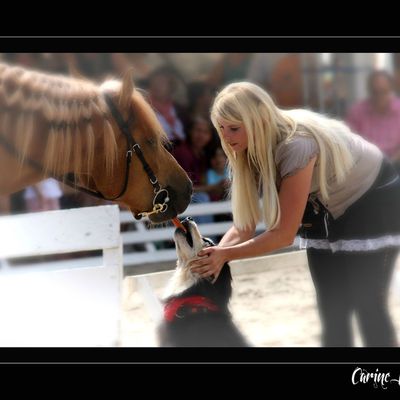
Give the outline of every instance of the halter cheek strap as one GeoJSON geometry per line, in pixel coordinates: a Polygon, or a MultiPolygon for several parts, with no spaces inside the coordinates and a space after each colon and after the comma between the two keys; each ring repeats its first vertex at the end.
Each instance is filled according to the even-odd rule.
{"type": "Polygon", "coordinates": [[[170,200],[168,190],[161,187],[156,176],[146,160],[139,145],[130,134],[129,125],[133,122],[133,118],[127,122],[123,118],[121,114],[115,105],[110,95],[104,92],[104,97],[110,111],[120,130],[124,135],[127,141],[127,147],[128,149],[126,155],[127,163],[125,179],[123,190],[121,192],[115,199],[122,196],[125,193],[129,177],[129,168],[133,153],[139,158],[144,170],[148,176],[150,182],[154,189],[153,207],[153,211],[143,212],[135,215],[135,219],[140,219],[144,216],[148,216],[157,213],[164,213],[168,207],[168,203],[170,200]]]}

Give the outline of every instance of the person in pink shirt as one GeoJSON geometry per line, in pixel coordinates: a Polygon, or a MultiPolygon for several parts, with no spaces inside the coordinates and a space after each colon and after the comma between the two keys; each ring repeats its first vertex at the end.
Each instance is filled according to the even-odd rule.
{"type": "Polygon", "coordinates": [[[370,75],[367,82],[368,86],[369,97],[353,105],[348,112],[347,122],[351,129],[379,147],[396,165],[399,169],[400,165],[400,98],[395,95],[393,88],[393,78],[387,71],[381,70],[375,70],[370,75]]]}

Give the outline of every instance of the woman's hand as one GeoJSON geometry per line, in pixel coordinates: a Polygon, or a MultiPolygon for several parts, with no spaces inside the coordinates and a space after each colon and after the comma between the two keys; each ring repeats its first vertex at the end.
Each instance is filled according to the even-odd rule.
{"type": "Polygon", "coordinates": [[[229,261],[226,256],[226,248],[215,246],[201,250],[198,254],[199,257],[204,257],[204,258],[191,262],[190,267],[192,273],[198,273],[202,278],[213,277],[212,284],[216,281],[224,264],[229,261]]]}

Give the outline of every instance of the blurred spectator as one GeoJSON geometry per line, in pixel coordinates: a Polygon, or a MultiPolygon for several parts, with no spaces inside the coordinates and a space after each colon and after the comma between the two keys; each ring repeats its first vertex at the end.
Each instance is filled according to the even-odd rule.
{"type": "Polygon", "coordinates": [[[301,61],[300,55],[296,53],[255,53],[251,60],[246,78],[250,81],[259,85],[270,92],[276,103],[281,107],[299,107],[303,105],[303,81],[301,61]]]}
{"type": "MultiPolygon", "coordinates": [[[[75,53],[74,56],[70,58],[70,62],[75,62],[74,69],[85,77],[98,81],[102,81],[109,75],[115,72],[115,64],[114,64],[111,56],[110,53],[75,53]]],[[[114,63],[116,63],[115,59],[114,63]]]]}
{"type": "Polygon", "coordinates": [[[268,90],[270,89],[270,83],[272,72],[276,64],[284,57],[289,53],[254,53],[249,66],[248,71],[246,78],[252,82],[257,84],[268,90]]]}
{"type": "Polygon", "coordinates": [[[226,166],[227,158],[221,146],[217,146],[214,150],[210,157],[210,167],[207,172],[207,185],[215,185],[215,190],[211,191],[210,196],[211,201],[219,201],[224,199],[226,190],[228,186],[229,180],[228,171],[226,166]]]}
{"type": "Polygon", "coordinates": [[[146,86],[147,80],[150,75],[152,70],[156,68],[154,65],[159,66],[159,61],[155,60],[151,58],[149,53],[129,53],[127,56],[134,70],[134,75],[133,73],[134,81],[136,86],[142,88],[146,86]]]}
{"type": "Polygon", "coordinates": [[[210,114],[211,107],[214,99],[214,94],[213,90],[211,86],[205,82],[199,81],[192,81],[188,86],[188,112],[192,117],[197,116],[201,116],[207,119],[209,118],[210,114]]]}
{"type": "Polygon", "coordinates": [[[60,200],[60,208],[65,209],[77,208],[82,207],[88,207],[102,205],[113,204],[109,201],[103,200],[90,195],[83,192],[79,191],[68,185],[60,183],[60,186],[63,194],[60,200]]]}
{"type": "Polygon", "coordinates": [[[40,60],[37,65],[37,68],[40,68],[41,70],[67,75],[70,73],[71,66],[76,67],[76,57],[74,53],[42,53],[40,60]]]}
{"type": "Polygon", "coordinates": [[[60,197],[63,195],[58,182],[52,178],[48,178],[36,184],[25,189],[24,196],[26,204],[26,208],[28,212],[35,212],[52,210],[56,210],[60,209],[60,197]]]}
{"type": "Polygon", "coordinates": [[[175,146],[185,140],[186,136],[181,115],[180,117],[179,106],[174,102],[173,97],[177,82],[177,76],[174,70],[166,65],[153,71],[149,77],[148,82],[148,90],[149,100],[156,112],[158,118],[171,143],[175,146]]]}
{"type": "Polygon", "coordinates": [[[219,60],[211,71],[207,79],[207,83],[214,88],[219,88],[229,83],[237,81],[245,80],[248,73],[248,69],[253,55],[253,53],[225,53],[220,60],[219,60]]]}
{"type": "MultiPolygon", "coordinates": [[[[215,141],[210,121],[197,116],[188,128],[188,135],[187,139],[175,148],[172,153],[179,163],[188,174],[193,182],[194,193],[192,199],[192,203],[201,203],[210,201],[210,192],[216,189],[215,185],[207,185],[206,176],[209,165],[209,155],[211,150],[215,145],[215,141]]],[[[201,223],[212,222],[212,216],[195,217],[196,222],[201,223]]]]}
{"type": "Polygon", "coordinates": [[[353,105],[349,111],[347,121],[352,130],[378,146],[399,168],[400,164],[400,99],[394,94],[392,77],[387,71],[381,70],[377,70],[372,72],[368,78],[367,84],[369,97],[353,105]]]}
{"type": "Polygon", "coordinates": [[[24,67],[31,68],[37,68],[40,63],[41,55],[43,54],[39,53],[4,53],[3,55],[4,61],[19,65],[24,67]]]}
{"type": "Polygon", "coordinates": [[[188,102],[188,106],[185,115],[185,126],[191,121],[198,116],[208,120],[210,117],[210,111],[211,107],[214,97],[214,93],[212,87],[208,83],[201,81],[194,81],[189,83],[187,89],[188,102]]]}
{"type": "MultiPolygon", "coordinates": [[[[210,196],[210,201],[221,201],[225,199],[229,185],[229,176],[227,166],[227,158],[221,146],[217,146],[211,154],[210,159],[210,167],[207,172],[207,184],[215,188],[215,189],[211,191],[210,196]]],[[[232,213],[224,213],[222,214],[218,214],[213,216],[213,221],[215,222],[232,221],[232,213]]],[[[222,237],[222,235],[212,238],[217,244],[222,237]]]]}

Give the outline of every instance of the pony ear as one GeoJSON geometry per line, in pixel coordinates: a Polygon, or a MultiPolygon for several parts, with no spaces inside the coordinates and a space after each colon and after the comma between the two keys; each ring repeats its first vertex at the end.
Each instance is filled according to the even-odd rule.
{"type": "Polygon", "coordinates": [[[133,74],[133,68],[129,68],[125,73],[123,79],[122,84],[119,95],[119,104],[122,110],[128,110],[130,106],[132,100],[132,96],[134,91],[133,74]]]}

